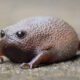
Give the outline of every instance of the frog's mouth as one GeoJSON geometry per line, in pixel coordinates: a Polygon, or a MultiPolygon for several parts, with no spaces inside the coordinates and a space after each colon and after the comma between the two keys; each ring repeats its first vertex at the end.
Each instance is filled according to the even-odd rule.
{"type": "Polygon", "coordinates": [[[3,47],[2,49],[2,53],[12,61],[12,62],[17,63],[21,63],[26,62],[26,63],[30,61],[34,56],[34,50],[29,50],[25,51],[25,52],[18,48],[19,47],[11,46],[6,46],[8,47],[3,47]]]}

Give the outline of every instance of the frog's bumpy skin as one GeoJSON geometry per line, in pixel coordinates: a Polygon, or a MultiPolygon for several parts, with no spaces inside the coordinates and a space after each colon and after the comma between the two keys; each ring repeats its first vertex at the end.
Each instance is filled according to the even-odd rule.
{"type": "MultiPolygon", "coordinates": [[[[31,17],[33,18],[29,18],[25,19],[14,25],[12,25],[4,29],[5,32],[7,37],[8,37],[8,38],[4,40],[5,39],[1,39],[0,42],[1,42],[0,44],[1,44],[0,48],[2,48],[2,45],[3,47],[5,43],[6,45],[6,46],[14,44],[12,45],[14,45],[20,49],[25,52],[25,51],[35,49],[35,50],[39,48],[39,49],[43,50],[47,50],[51,53],[49,54],[55,55],[54,57],[53,55],[54,61],[58,61],[65,60],[74,56],[75,54],[76,56],[76,52],[78,49],[79,40],[75,31],[74,30],[69,24],[62,20],[58,18],[54,17],[31,17]],[[18,39],[15,35],[15,34],[17,31],[21,31],[21,30],[26,32],[26,37],[23,39],[18,39]]],[[[14,57],[8,56],[6,57],[10,57],[12,58],[14,57]]],[[[26,55],[22,54],[24,55],[23,57],[26,55]]],[[[16,58],[16,56],[15,54],[16,59],[18,56],[16,58]]],[[[7,55],[9,55],[8,53],[7,55]]]]}

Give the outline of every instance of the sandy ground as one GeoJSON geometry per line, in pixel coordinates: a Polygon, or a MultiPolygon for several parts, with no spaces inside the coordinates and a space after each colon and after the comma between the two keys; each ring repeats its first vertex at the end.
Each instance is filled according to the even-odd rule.
{"type": "MultiPolygon", "coordinates": [[[[37,16],[56,16],[61,18],[68,22],[69,24],[73,26],[76,31],[76,32],[80,34],[80,0],[0,0],[0,29],[9,25],[11,25],[19,21],[24,18],[28,17],[37,16]]],[[[77,57],[75,59],[64,62],[59,63],[46,66],[38,67],[40,68],[30,69],[22,69],[20,68],[20,64],[14,64],[9,61],[10,60],[5,59],[5,62],[2,64],[0,64],[0,80],[80,80],[80,51],[77,55],[77,57]]]]}

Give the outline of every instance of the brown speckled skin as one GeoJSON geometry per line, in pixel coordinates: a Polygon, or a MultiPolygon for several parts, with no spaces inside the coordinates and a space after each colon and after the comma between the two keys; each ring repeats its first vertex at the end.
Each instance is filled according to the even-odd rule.
{"type": "Polygon", "coordinates": [[[4,29],[2,30],[4,30],[6,35],[2,38],[0,38],[0,50],[3,54],[3,55],[8,57],[12,62],[21,63],[26,63],[25,65],[30,67],[31,68],[37,66],[41,63],[52,63],[60,61],[66,60],[76,55],[77,49],[78,51],[79,40],[76,33],[72,27],[68,24],[62,20],[58,18],[54,17],[31,17],[33,18],[29,18],[25,19],[18,23],[14,25],[12,25],[4,29]],[[20,39],[16,36],[16,32],[18,31],[25,31],[26,35],[25,34],[24,38],[20,39]]]}

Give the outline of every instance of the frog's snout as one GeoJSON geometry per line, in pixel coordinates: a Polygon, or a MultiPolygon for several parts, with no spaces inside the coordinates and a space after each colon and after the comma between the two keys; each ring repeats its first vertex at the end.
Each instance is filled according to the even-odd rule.
{"type": "Polygon", "coordinates": [[[5,32],[6,31],[2,30],[0,32],[0,36],[2,39],[5,35],[5,32]]]}

